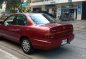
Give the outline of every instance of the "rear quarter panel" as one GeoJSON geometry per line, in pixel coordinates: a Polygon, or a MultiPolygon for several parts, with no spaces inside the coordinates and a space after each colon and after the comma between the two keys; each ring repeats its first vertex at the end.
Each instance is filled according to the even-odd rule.
{"type": "Polygon", "coordinates": [[[23,27],[22,36],[27,36],[32,43],[34,45],[38,45],[39,43],[42,44],[36,40],[40,40],[44,39],[44,41],[46,37],[45,36],[45,35],[48,31],[48,29],[36,26],[28,26],[24,28],[23,27]]]}

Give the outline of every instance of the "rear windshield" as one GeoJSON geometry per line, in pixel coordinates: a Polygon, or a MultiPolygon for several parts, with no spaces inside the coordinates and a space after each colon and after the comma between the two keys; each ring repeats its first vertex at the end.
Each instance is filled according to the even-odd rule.
{"type": "Polygon", "coordinates": [[[54,19],[50,16],[46,14],[29,14],[32,20],[37,24],[45,24],[49,23],[54,22],[54,19]]]}

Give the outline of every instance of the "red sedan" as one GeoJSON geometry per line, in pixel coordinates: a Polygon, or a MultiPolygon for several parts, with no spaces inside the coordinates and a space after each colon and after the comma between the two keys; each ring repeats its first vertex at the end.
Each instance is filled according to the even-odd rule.
{"type": "Polygon", "coordinates": [[[74,37],[73,30],[73,26],[72,24],[68,24],[54,23],[55,22],[53,18],[46,14],[38,13],[17,13],[19,14],[14,14],[8,17],[3,21],[0,21],[0,37],[3,37],[17,43],[21,44],[22,50],[26,53],[30,53],[32,52],[34,48],[39,49],[46,50],[50,50],[58,47],[71,42],[72,41],[74,37]]]}

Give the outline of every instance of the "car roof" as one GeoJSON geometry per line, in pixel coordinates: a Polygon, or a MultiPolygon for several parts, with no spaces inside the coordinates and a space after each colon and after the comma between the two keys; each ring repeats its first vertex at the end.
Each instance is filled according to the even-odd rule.
{"type": "Polygon", "coordinates": [[[14,13],[17,14],[43,14],[41,13],[14,13]]]}

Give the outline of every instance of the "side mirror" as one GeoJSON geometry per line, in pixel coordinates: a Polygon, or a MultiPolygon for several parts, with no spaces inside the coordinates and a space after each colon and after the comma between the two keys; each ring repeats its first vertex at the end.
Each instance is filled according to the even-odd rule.
{"type": "Polygon", "coordinates": [[[4,26],[8,26],[8,23],[4,23],[4,26]]]}
{"type": "Polygon", "coordinates": [[[5,26],[8,26],[8,23],[6,22],[1,23],[5,26]]]}

